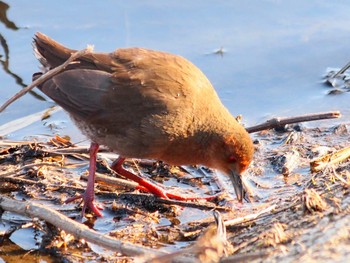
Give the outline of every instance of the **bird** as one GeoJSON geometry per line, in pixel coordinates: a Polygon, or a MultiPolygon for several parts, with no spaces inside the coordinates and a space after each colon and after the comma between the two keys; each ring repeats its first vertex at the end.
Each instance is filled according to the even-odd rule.
{"type": "MultiPolygon", "coordinates": [[[[181,56],[165,52],[136,47],[118,48],[111,53],[93,52],[83,55],[67,66],[64,71],[51,77],[39,84],[38,88],[66,111],[76,125],[87,138],[91,140],[88,183],[84,194],[68,199],[66,203],[76,199],[82,199],[83,203],[82,215],[87,208],[97,216],[103,216],[95,200],[94,188],[96,164],[96,157],[100,145],[106,146],[112,151],[120,156],[111,166],[117,173],[138,183],[142,189],[164,198],[187,199],[178,195],[170,193],[158,185],[123,168],[123,163],[126,158],[160,160],[171,165],[202,165],[222,172],[230,178],[238,200],[242,202],[244,191],[242,181],[242,176],[253,159],[254,147],[248,132],[235,118],[222,103],[211,83],[201,70],[188,60],[181,56]]],[[[47,71],[62,64],[77,51],[66,47],[38,31],[33,38],[34,53],[42,66],[42,71],[33,74],[33,80],[38,78],[47,71]]]]}

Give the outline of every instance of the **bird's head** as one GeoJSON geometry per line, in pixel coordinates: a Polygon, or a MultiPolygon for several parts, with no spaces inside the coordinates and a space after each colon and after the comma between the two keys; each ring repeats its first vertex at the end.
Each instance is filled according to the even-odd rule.
{"type": "Polygon", "coordinates": [[[237,198],[240,202],[243,200],[244,194],[244,190],[242,180],[242,174],[247,168],[251,162],[253,158],[254,148],[252,141],[249,135],[242,126],[243,130],[237,134],[232,134],[223,136],[217,145],[214,154],[212,166],[229,176],[229,177],[232,182],[237,198]]]}

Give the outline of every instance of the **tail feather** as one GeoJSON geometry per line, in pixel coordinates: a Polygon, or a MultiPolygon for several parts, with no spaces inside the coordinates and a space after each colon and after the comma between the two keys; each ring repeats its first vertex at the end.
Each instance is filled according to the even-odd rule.
{"type": "MultiPolygon", "coordinates": [[[[33,40],[33,47],[35,55],[40,62],[44,68],[43,72],[56,67],[64,63],[71,55],[77,51],[77,50],[67,48],[50,38],[44,34],[37,32],[33,40]]],[[[65,70],[76,69],[74,68],[85,69],[102,70],[108,72],[112,72],[114,68],[118,66],[114,61],[114,53],[95,53],[91,54],[87,54],[77,59],[79,63],[71,64],[65,70]]]]}
{"type": "Polygon", "coordinates": [[[35,55],[38,59],[42,65],[48,69],[54,68],[60,65],[66,61],[75,50],[66,48],[57,42],[48,37],[44,34],[37,32],[33,40],[33,46],[35,55]]]}

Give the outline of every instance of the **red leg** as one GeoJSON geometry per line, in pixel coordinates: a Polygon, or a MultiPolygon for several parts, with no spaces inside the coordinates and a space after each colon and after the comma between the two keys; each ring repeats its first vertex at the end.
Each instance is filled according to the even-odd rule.
{"type": "Polygon", "coordinates": [[[199,197],[188,197],[180,195],[174,194],[168,192],[164,189],[149,181],[139,176],[128,171],[122,167],[123,161],[124,163],[125,158],[121,157],[120,157],[115,161],[114,161],[111,167],[114,171],[121,175],[138,183],[139,185],[136,189],[148,192],[160,197],[167,199],[171,199],[182,200],[186,201],[202,199],[209,200],[213,199],[217,196],[199,197]]]}
{"type": "Polygon", "coordinates": [[[100,146],[96,143],[92,142],[90,146],[90,154],[89,173],[88,180],[86,189],[84,194],[74,197],[70,198],[64,202],[68,203],[80,198],[84,200],[83,201],[82,216],[84,216],[86,208],[88,208],[97,216],[102,217],[102,215],[98,208],[94,203],[95,194],[94,193],[95,174],[96,168],[96,157],[99,147],[100,146]]]}

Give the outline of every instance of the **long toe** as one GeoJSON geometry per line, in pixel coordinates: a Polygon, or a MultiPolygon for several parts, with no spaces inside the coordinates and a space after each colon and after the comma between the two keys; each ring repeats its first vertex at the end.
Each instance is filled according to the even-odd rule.
{"type": "Polygon", "coordinates": [[[100,210],[102,210],[102,207],[94,203],[93,199],[89,198],[90,197],[86,198],[85,197],[84,195],[83,200],[84,204],[83,205],[82,214],[82,218],[85,214],[86,208],[87,208],[96,215],[96,216],[101,217],[103,216],[100,210]]]}

